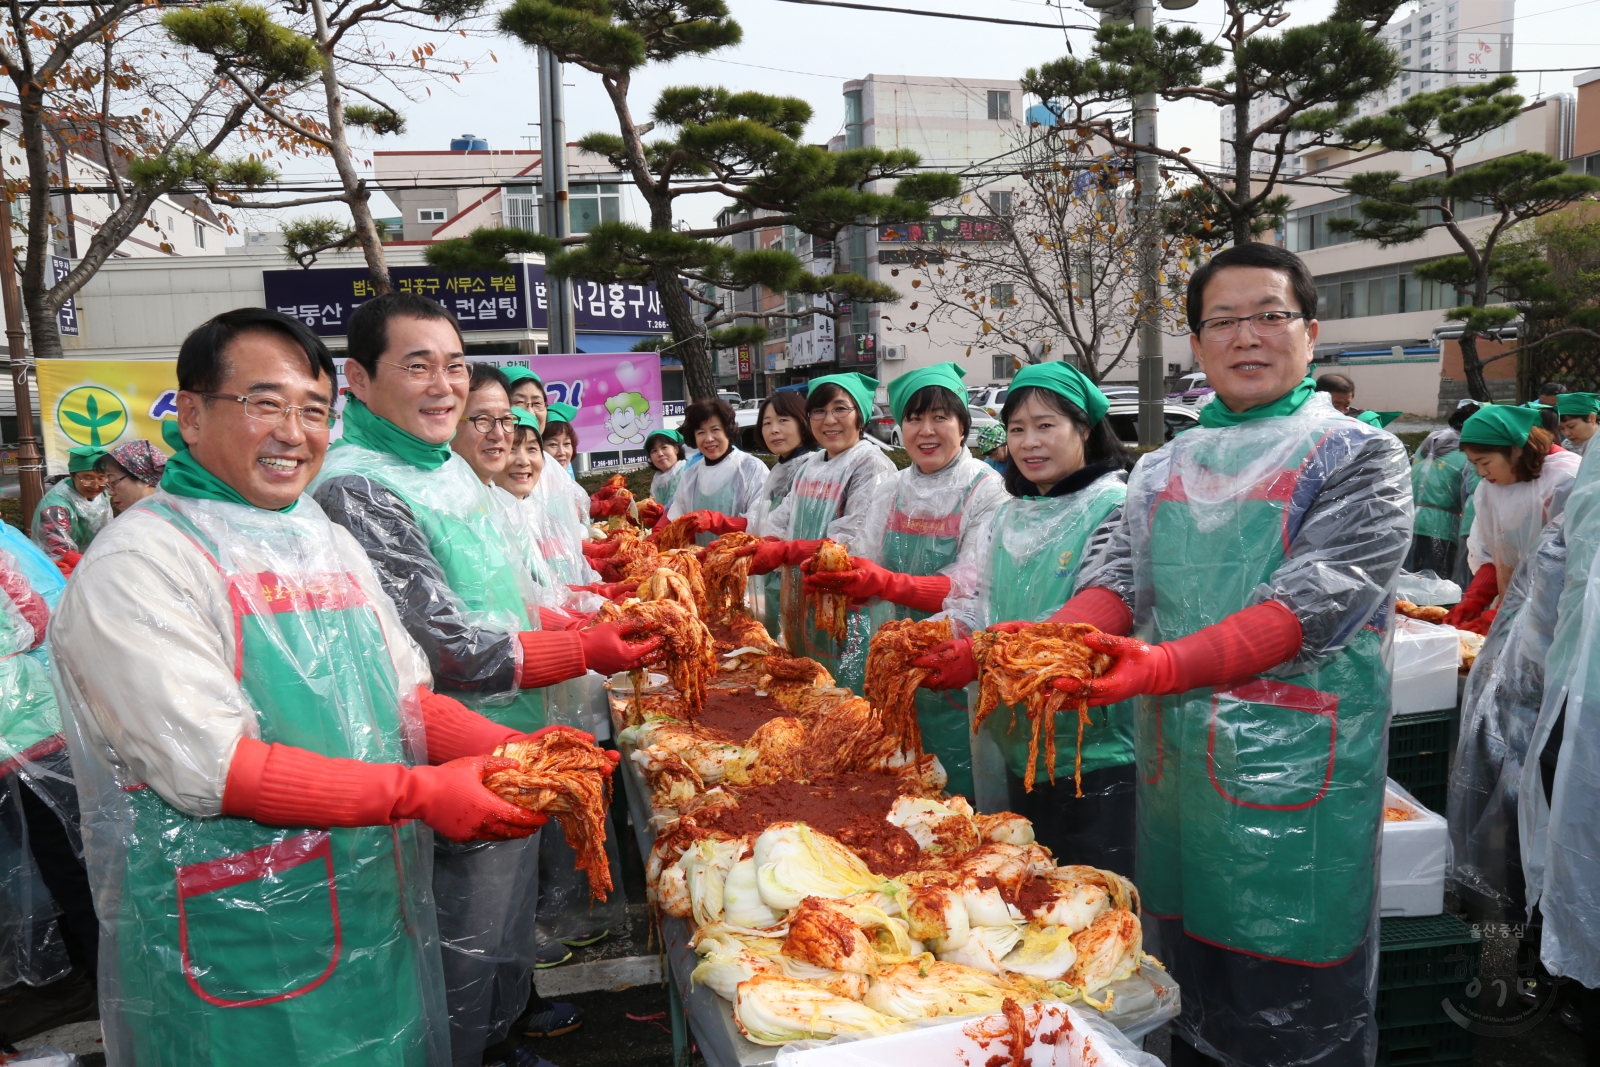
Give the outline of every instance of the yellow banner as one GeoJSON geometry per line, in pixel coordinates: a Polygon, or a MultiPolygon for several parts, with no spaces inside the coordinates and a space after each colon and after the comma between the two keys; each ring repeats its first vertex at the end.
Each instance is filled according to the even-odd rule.
{"type": "Polygon", "coordinates": [[[176,418],[176,361],[49,359],[36,364],[47,468],[52,475],[67,473],[68,449],[85,445],[105,447],[143,438],[170,454],[163,441],[160,425],[164,418],[176,418]]]}

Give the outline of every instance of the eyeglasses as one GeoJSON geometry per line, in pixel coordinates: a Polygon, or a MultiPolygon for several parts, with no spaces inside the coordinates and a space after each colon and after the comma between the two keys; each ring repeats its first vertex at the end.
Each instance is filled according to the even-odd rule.
{"type": "Polygon", "coordinates": [[[850,406],[840,404],[813,410],[807,413],[811,421],[822,420],[831,415],[835,418],[842,421],[854,414],[856,409],[850,406]]]}
{"type": "Polygon", "coordinates": [[[441,373],[447,382],[457,384],[469,380],[471,372],[468,364],[463,361],[451,361],[442,367],[424,360],[418,359],[402,363],[380,360],[375,361],[401,369],[406,372],[411,381],[419,383],[431,381],[441,373]]]}
{"type": "Polygon", "coordinates": [[[105,480],[105,487],[107,490],[114,489],[124,482],[130,479],[131,475],[121,475],[116,477],[107,476],[105,480]]]}
{"type": "Polygon", "coordinates": [[[507,435],[514,433],[517,425],[517,416],[509,415],[496,418],[487,414],[480,414],[461,421],[470,423],[477,432],[483,435],[487,435],[497,426],[507,435]]]}
{"type": "Polygon", "coordinates": [[[333,426],[338,419],[330,404],[318,403],[291,405],[283,398],[269,394],[235,395],[205,392],[197,394],[211,399],[236,401],[241,404],[246,415],[254,420],[273,425],[282,424],[292,412],[297,414],[302,427],[308,431],[325,431],[333,426]]]}
{"type": "Polygon", "coordinates": [[[1248,322],[1258,338],[1281,335],[1287,330],[1290,323],[1297,319],[1311,319],[1312,315],[1302,312],[1268,311],[1245,317],[1220,317],[1203,320],[1199,326],[1199,334],[1202,340],[1213,341],[1230,340],[1235,337],[1244,323],[1248,322]]]}

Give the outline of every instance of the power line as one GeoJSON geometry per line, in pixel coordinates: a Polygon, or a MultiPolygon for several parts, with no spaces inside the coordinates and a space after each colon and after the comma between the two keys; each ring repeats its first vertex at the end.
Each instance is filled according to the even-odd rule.
{"type": "Polygon", "coordinates": [[[1064,25],[992,17],[883,6],[834,0],[779,0],[781,2],[902,14],[949,19],[1057,30],[1068,29],[1095,31],[1098,27],[1083,25],[1064,25]]]}

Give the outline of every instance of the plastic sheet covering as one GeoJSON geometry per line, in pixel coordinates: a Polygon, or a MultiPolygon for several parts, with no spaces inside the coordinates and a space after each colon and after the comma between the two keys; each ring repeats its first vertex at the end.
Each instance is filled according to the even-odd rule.
{"type": "Polygon", "coordinates": [[[665,472],[657,470],[652,476],[650,490],[650,498],[665,507],[671,504],[678,483],[686,467],[686,461],[681,459],[665,472]]]}
{"type": "Polygon", "coordinates": [[[1536,550],[1513,574],[1501,606],[1469,674],[1461,700],[1459,739],[1449,783],[1447,809],[1453,852],[1450,880],[1470,919],[1521,923],[1529,918],[1525,906],[1517,814],[1523,771],[1544,695],[1546,658],[1553,640],[1567,562],[1564,514],[1547,524],[1536,550]]]}
{"type": "Polygon", "coordinates": [[[1025,1041],[1020,1058],[1012,1047],[1009,1022],[1003,1014],[955,1022],[936,1020],[902,1033],[864,1040],[841,1037],[826,1041],[799,1041],[782,1047],[777,1054],[774,1067],[962,1067],[973,1064],[1027,1064],[1033,1067],[1160,1067],[1161,1060],[1147,1053],[1109,1022],[1067,1004],[1042,1002],[1024,1007],[1025,1041]]]}
{"type": "Polygon", "coordinates": [[[1600,805],[1600,572],[1594,567],[1600,544],[1600,457],[1600,451],[1587,457],[1567,506],[1564,523],[1567,563],[1554,636],[1546,659],[1544,696],[1524,763],[1518,796],[1518,812],[1528,906],[1538,906],[1543,917],[1540,951],[1542,962],[1552,974],[1571,978],[1591,989],[1600,988],[1600,825],[1594,816],[1600,805]],[[1559,728],[1559,743],[1551,736],[1559,728]]]}
{"type": "Polygon", "coordinates": [[[615,828],[609,813],[606,817],[606,852],[614,889],[606,900],[592,900],[588,876],[576,867],[576,852],[567,841],[560,825],[553,820],[541,832],[540,855],[541,887],[537,915],[537,941],[541,946],[559,941],[588,942],[607,930],[615,937],[626,936],[629,928],[615,828]]]}
{"type": "Polygon", "coordinates": [[[1397,581],[1396,598],[1423,606],[1449,606],[1459,602],[1463,591],[1460,585],[1445,578],[1441,578],[1428,571],[1417,573],[1402,570],[1397,581]]]}
{"type": "MultiPolygon", "coordinates": [[[[865,523],[873,505],[895,473],[895,467],[873,440],[867,437],[830,460],[823,451],[811,455],[797,475],[789,495],[777,505],[766,522],[784,540],[832,539],[858,555],[865,542],[865,523]]],[[[846,640],[842,643],[817,629],[804,592],[798,567],[783,568],[781,595],[784,638],[792,654],[814,658],[826,667],[839,685],[861,694],[870,635],[870,622],[864,610],[849,611],[846,640]]]]}
{"type": "Polygon", "coordinates": [[[1485,563],[1494,562],[1498,574],[1511,575],[1525,556],[1535,551],[1544,526],[1562,511],[1581,460],[1577,456],[1565,451],[1547,455],[1539,479],[1502,485],[1481,481],[1474,492],[1475,518],[1467,541],[1469,565],[1474,573],[1485,563]]]}
{"type": "Polygon", "coordinates": [[[428,675],[360,547],[304,496],[287,512],[156,494],[126,513],[98,537],[76,572],[51,626],[54,673],[82,804],[86,859],[102,928],[99,987],[102,1024],[109,1063],[438,1064],[449,1058],[446,1012],[431,891],[431,832],[419,823],[361,828],[272,827],[218,814],[232,749],[242,735],[303,747],[327,756],[415,764],[427,759],[416,690],[428,675]]]}
{"type": "Polygon", "coordinates": [[[1412,483],[1415,506],[1415,531],[1417,535],[1452,541],[1457,537],[1463,503],[1461,471],[1468,463],[1466,455],[1459,448],[1460,431],[1446,428],[1430,433],[1419,446],[1412,459],[1412,483]]]}
{"type": "MultiPolygon", "coordinates": [[[[705,510],[733,517],[745,516],[756,505],[769,472],[766,464],[751,454],[733,447],[721,460],[714,464],[704,461],[685,468],[679,480],[666,516],[673,520],[694,511],[705,510]]],[[[698,534],[695,543],[704,546],[716,538],[715,534],[698,534]]]]}
{"type": "MultiPolygon", "coordinates": [[[[799,472],[815,451],[792,453],[771,468],[753,506],[747,515],[747,532],[755,536],[786,536],[786,529],[775,528],[771,521],[774,512],[788,496],[799,472]]],[[[747,604],[754,615],[776,640],[782,640],[781,594],[783,574],[779,571],[767,575],[751,576],[747,586],[747,604]]]]}
{"type": "Polygon", "coordinates": [[[543,695],[538,691],[518,689],[521,647],[517,632],[538,629],[538,592],[520,549],[520,540],[489,492],[461,457],[453,455],[434,472],[417,468],[394,456],[343,441],[331,449],[311,492],[333,521],[349,530],[369,555],[410,634],[427,655],[437,688],[504,725],[526,731],[544,725],[543,695]]]}
{"type": "Polygon", "coordinates": [[[20,791],[28,787],[14,771],[0,778],[0,990],[20,982],[37,987],[66,976],[71,964],[57,919],[57,908],[41,878],[30,850],[20,791]]]}
{"type": "Polygon", "coordinates": [[[1473,465],[1469,463],[1461,471],[1462,497],[1463,501],[1454,568],[1449,577],[1464,590],[1470,583],[1474,569],[1469,564],[1467,543],[1475,520],[1475,490],[1482,480],[1473,465]]]}
{"type": "Polygon", "coordinates": [[[70,476],[59,481],[46,492],[36,508],[31,528],[34,541],[51,559],[58,559],[66,552],[83,552],[94,537],[113,518],[109,492],[103,491],[91,500],[82,497],[70,476]]]}
{"type": "Polygon", "coordinates": [[[39,1046],[17,1054],[8,1058],[7,1064],[23,1063],[31,1067],[78,1067],[80,1060],[76,1055],[67,1053],[55,1046],[39,1046]]]}
{"type": "Polygon", "coordinates": [[[544,466],[540,478],[540,484],[548,482],[547,490],[553,508],[560,502],[565,502],[570,509],[570,514],[577,523],[584,540],[593,540],[590,522],[590,496],[567,470],[546,453],[544,466]]]}
{"type": "Polygon", "coordinates": [[[1316,394],[1291,415],[1254,419],[1229,428],[1193,428],[1141,460],[1130,477],[1123,523],[1104,561],[1079,581],[1119,591],[1133,606],[1136,636],[1155,642],[1183,637],[1271,597],[1293,611],[1303,628],[1302,652],[1292,662],[1224,692],[1198,690],[1175,697],[1139,698],[1135,726],[1138,803],[1137,879],[1154,948],[1185,992],[1179,1033],[1206,1053],[1238,1064],[1362,1063],[1377,1033],[1371,998],[1376,976],[1377,857],[1384,781],[1384,725],[1389,712],[1388,640],[1394,582],[1412,535],[1410,475],[1399,439],[1336,413],[1325,395],[1316,394]]]}

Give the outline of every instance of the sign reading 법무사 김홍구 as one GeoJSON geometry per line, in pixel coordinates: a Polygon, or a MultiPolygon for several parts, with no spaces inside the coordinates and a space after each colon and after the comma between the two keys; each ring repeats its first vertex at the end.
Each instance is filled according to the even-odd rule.
{"type": "MultiPolygon", "coordinates": [[[[41,360],[37,371],[47,467],[52,475],[66,473],[69,449],[87,444],[102,447],[142,438],[165,450],[160,423],[176,417],[176,362],[171,360],[65,360],[41,360]]],[[[662,427],[665,414],[659,356],[651,352],[565,355],[469,355],[467,360],[501,366],[528,366],[544,380],[549,400],[570,403],[579,409],[573,423],[581,448],[595,468],[615,467],[643,459],[643,439],[651,431],[662,427]]],[[[343,391],[343,357],[335,358],[343,391]]]]}
{"type": "MultiPolygon", "coordinates": [[[[397,266],[390,269],[395,290],[428,297],[454,312],[464,333],[548,328],[545,269],[540,264],[514,264],[502,270],[449,272],[426,266],[397,266]]],[[[344,336],[353,310],[376,294],[365,267],[263,270],[265,305],[299,319],[320,336],[344,336]]],[[[656,286],[636,283],[601,283],[578,280],[572,283],[576,330],[587,333],[664,333],[668,328],[656,286]]]]}

